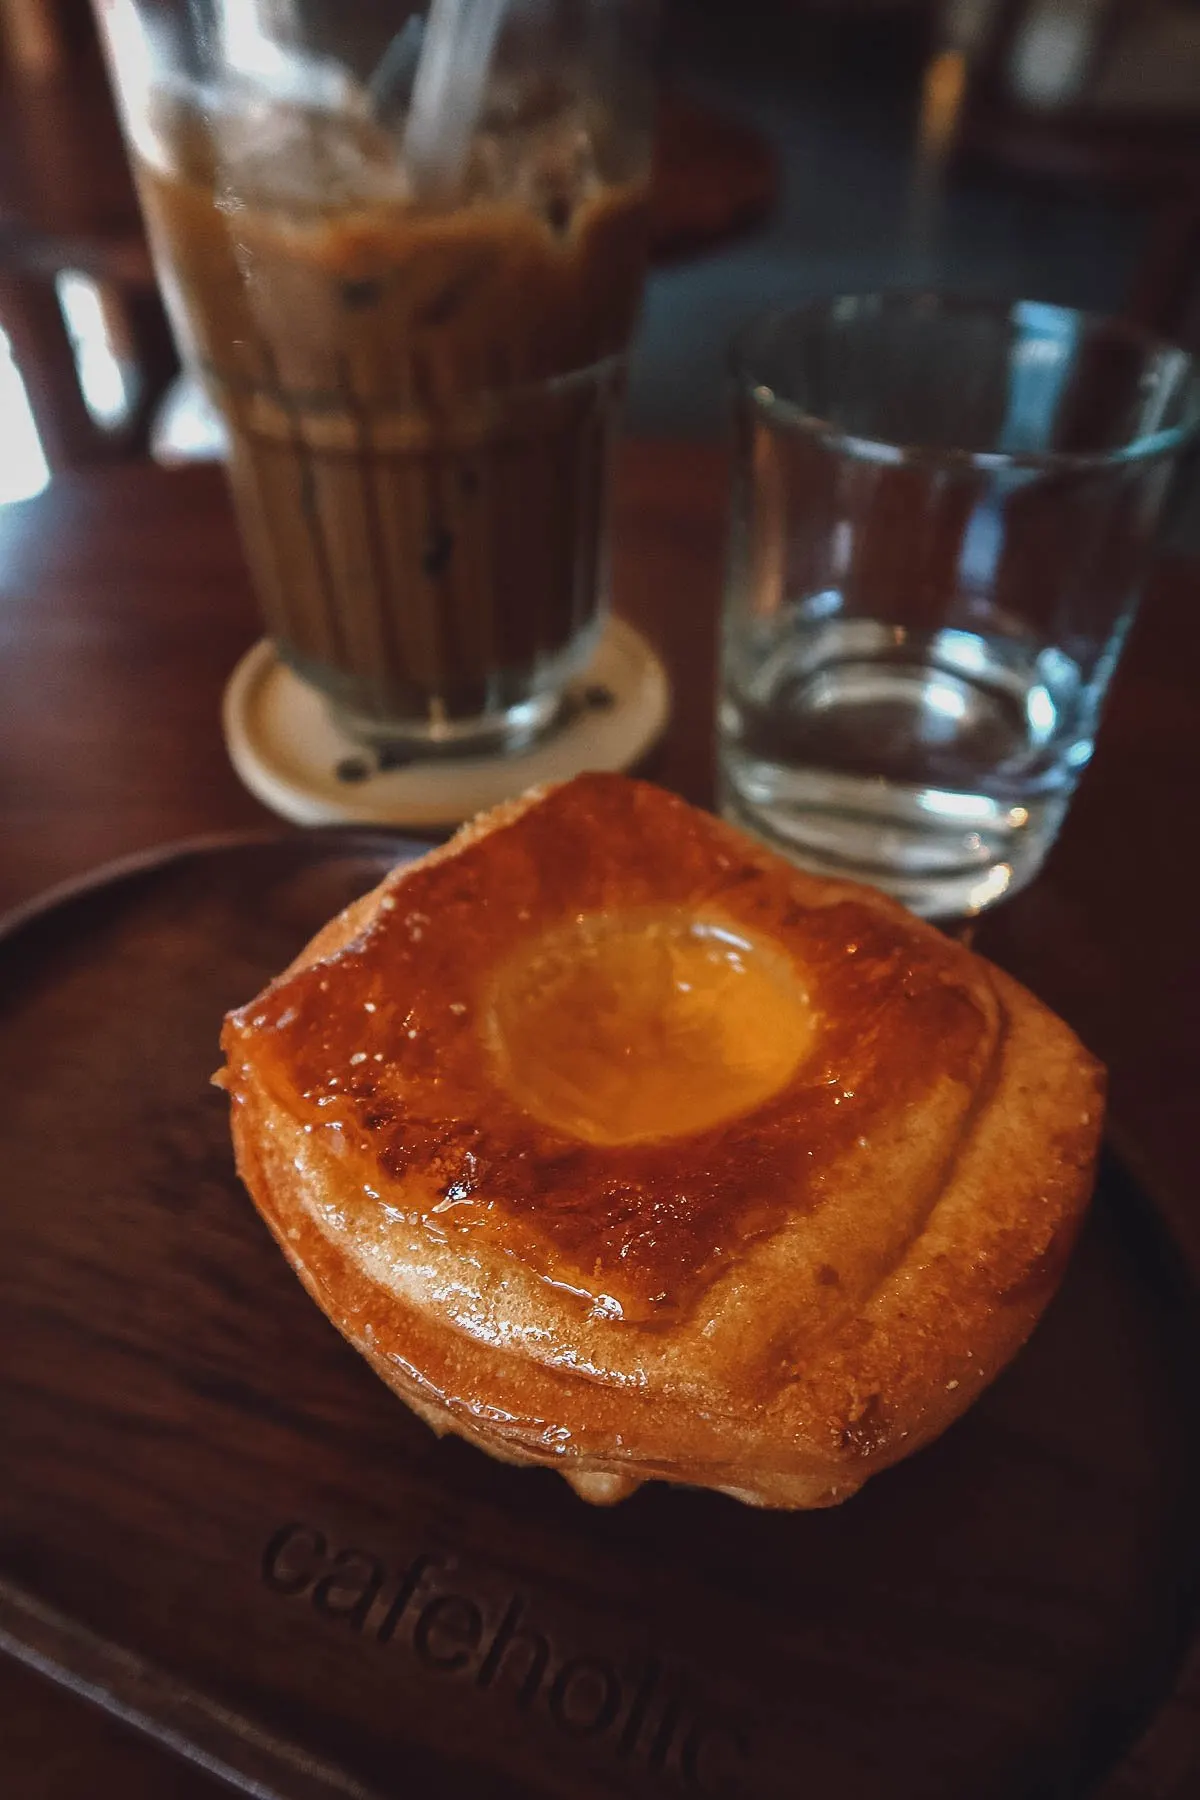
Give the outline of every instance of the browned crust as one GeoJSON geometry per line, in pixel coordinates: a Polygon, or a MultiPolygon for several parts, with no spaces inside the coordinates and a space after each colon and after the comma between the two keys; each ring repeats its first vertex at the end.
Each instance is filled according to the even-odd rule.
{"type": "MultiPolygon", "coordinates": [[[[991,1079],[935,1205],[895,1266],[859,1304],[816,1322],[789,1317],[788,1297],[812,1271],[813,1245],[800,1227],[756,1247],[714,1286],[694,1315],[652,1331],[593,1317],[518,1264],[393,1230],[387,1248],[392,1265],[410,1256],[422,1279],[383,1266],[362,1235],[330,1223],[345,1172],[334,1155],[272,1100],[249,1065],[229,1074],[238,1167],[256,1203],[314,1299],[389,1385],[438,1431],[451,1430],[505,1461],[553,1465],[590,1499],[615,1499],[649,1477],[710,1485],[761,1505],[818,1506],[844,1499],[871,1474],[928,1441],[959,1416],[1023,1343],[1056,1286],[1088,1199],[1102,1116],[1102,1072],[1061,1022],[1003,973],[970,956],[997,1002],[1003,1024],[991,1079]],[[465,1275],[479,1296],[474,1313],[452,1320],[426,1297],[465,1275]]],[[[410,878],[410,865],[324,928],[291,969],[332,957],[369,927],[382,899],[410,878]]],[[[451,857],[538,803],[537,793],[479,819],[431,856],[451,857]]],[[[809,903],[830,903],[847,889],[797,875],[809,903]]],[[[870,906],[911,933],[911,916],[874,894],[870,906]]]]}

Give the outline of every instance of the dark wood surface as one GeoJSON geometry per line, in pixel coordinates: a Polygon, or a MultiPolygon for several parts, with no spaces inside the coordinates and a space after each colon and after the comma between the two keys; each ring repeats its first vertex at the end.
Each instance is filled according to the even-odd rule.
{"type": "MultiPolygon", "coordinates": [[[[195,833],[258,825],[267,819],[228,770],[217,723],[221,683],[257,630],[219,476],[211,470],[166,473],[131,467],[57,479],[45,497],[0,512],[0,906],[12,905],[109,857],[195,833]]],[[[1190,1115],[1200,1075],[1200,964],[1193,943],[1200,752],[1194,673],[1200,665],[1200,574],[1192,563],[1164,562],[1118,677],[1097,757],[1042,881],[984,925],[979,941],[1060,1009],[1111,1066],[1115,1129],[1129,1160],[1161,1204],[1193,1270],[1200,1270],[1200,1224],[1195,1199],[1200,1162],[1190,1115]]],[[[654,773],[698,801],[709,796],[713,614],[720,581],[722,461],[711,452],[639,445],[625,459],[619,513],[617,600],[658,642],[676,679],[676,717],[654,773]]],[[[216,1791],[210,1782],[29,1674],[0,1662],[0,1762],[7,1771],[5,1789],[30,1800],[78,1800],[97,1793],[192,1797],[216,1791]]],[[[1114,1800],[1195,1792],[1196,1712],[1185,1688],[1176,1704],[1163,1708],[1142,1753],[1112,1789],[1114,1800]]]]}
{"type": "Polygon", "coordinates": [[[1154,1258],[1134,1196],[1109,1171],[1063,1290],[1027,1350],[956,1429],[843,1507],[812,1515],[776,1514],[655,1483],[613,1510],[585,1507],[550,1473],[507,1469],[452,1439],[440,1443],[397,1401],[311,1305],[239,1187],[231,1162],[224,1099],[207,1084],[222,1012],[260,987],[317,927],[396,860],[395,841],[293,834],[279,841],[185,855],[63,902],[0,941],[0,1129],[8,1189],[0,1217],[0,1444],[0,1631],[241,1775],[293,1800],[391,1800],[417,1777],[428,1800],[596,1800],[612,1794],[791,1800],[801,1766],[813,1792],[859,1800],[1065,1800],[1108,1769],[1162,1695],[1190,1612],[1200,1468],[1192,1377],[1200,1346],[1154,1258]]]}

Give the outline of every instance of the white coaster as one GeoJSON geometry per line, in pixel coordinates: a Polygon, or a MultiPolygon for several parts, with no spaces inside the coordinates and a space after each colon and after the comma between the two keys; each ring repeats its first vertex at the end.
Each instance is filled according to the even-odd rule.
{"type": "Polygon", "coordinates": [[[568,688],[575,705],[556,729],[520,755],[443,758],[380,768],[378,755],[338,729],[322,696],[289,669],[266,638],[257,642],[238,663],[225,689],[222,724],[229,754],[241,781],[267,806],[289,820],[306,825],[350,823],[429,827],[454,825],[537,784],[567,779],[583,771],[620,771],[634,765],[660,735],[669,714],[670,688],[662,663],[641,635],[625,621],[610,617],[590,664],[568,688]]]}

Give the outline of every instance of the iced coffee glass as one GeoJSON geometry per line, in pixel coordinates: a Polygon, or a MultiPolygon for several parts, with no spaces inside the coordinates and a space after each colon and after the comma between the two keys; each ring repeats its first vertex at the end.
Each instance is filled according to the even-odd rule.
{"type": "Polygon", "coordinates": [[[424,752],[519,748],[552,720],[566,682],[589,658],[605,603],[608,470],[624,364],[644,271],[650,133],[649,0],[436,0],[428,10],[387,0],[96,0],[158,269],[180,346],[227,423],[231,488],[265,625],[286,662],[323,693],[352,735],[424,752]],[[476,82],[465,98],[454,87],[454,55],[430,88],[432,38],[474,9],[476,82]],[[414,144],[413,120],[424,82],[424,144],[414,144]],[[428,148],[449,120],[451,143],[428,148]]]}

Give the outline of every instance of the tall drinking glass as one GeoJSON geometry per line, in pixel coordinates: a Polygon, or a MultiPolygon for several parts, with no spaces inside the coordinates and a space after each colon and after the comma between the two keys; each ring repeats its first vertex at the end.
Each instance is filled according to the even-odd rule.
{"type": "Polygon", "coordinates": [[[520,747],[552,717],[564,686],[595,645],[605,595],[608,468],[626,350],[638,303],[645,255],[650,131],[649,0],[436,0],[428,9],[394,0],[96,0],[159,274],[180,344],[227,423],[232,491],[265,625],[285,659],[324,694],[352,734],[423,751],[520,747]]]}
{"type": "Polygon", "coordinates": [[[1192,359],[1125,326],[1052,306],[899,295],[833,300],[767,320],[747,333],[736,353],[737,452],[719,715],[720,784],[724,812],[815,870],[876,883],[925,915],[971,914],[1029,882],[1042,864],[1092,750],[1102,702],[1136,603],[1168,481],[1200,415],[1200,384],[1192,359]]]}

